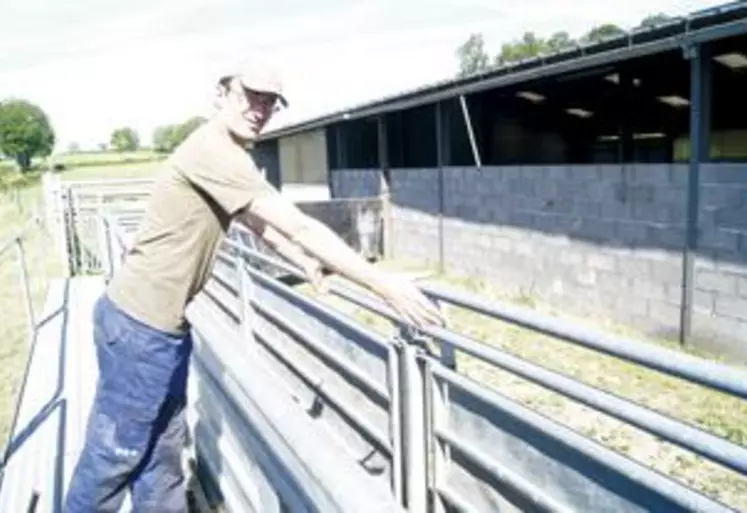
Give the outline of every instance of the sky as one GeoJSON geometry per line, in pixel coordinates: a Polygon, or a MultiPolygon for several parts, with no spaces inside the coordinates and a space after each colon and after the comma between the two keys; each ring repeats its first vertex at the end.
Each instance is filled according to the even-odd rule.
{"type": "Polygon", "coordinates": [[[112,130],[123,125],[137,129],[144,144],[150,144],[153,131],[159,125],[181,122],[193,115],[210,116],[215,78],[248,55],[260,54],[272,61],[282,75],[291,107],[271,120],[268,130],[454,76],[458,68],[455,50],[471,33],[482,32],[488,53],[497,54],[502,43],[518,38],[527,30],[545,36],[562,29],[578,38],[596,24],[611,22],[630,29],[646,15],[659,12],[680,15],[723,3],[709,0],[630,0],[611,4],[597,0],[329,0],[91,0],[0,0],[0,100],[11,97],[25,98],[39,105],[49,115],[57,136],[57,151],[64,151],[73,141],[87,150],[107,141],[112,130]]]}

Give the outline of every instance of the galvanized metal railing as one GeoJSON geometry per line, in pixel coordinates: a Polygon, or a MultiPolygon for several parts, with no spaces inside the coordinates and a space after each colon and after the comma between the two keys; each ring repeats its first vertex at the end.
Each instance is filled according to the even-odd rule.
{"type": "MultiPolygon", "coordinates": [[[[29,266],[24,245],[32,231],[40,229],[41,219],[35,218],[30,220],[14,235],[0,244],[0,259],[7,258],[11,253],[15,253],[15,259],[17,263],[17,272],[21,294],[25,309],[28,343],[32,346],[37,325],[36,314],[34,308],[30,282],[29,266]]],[[[4,440],[2,459],[0,463],[0,484],[1,486],[5,467],[8,459],[10,445],[9,440],[4,440]]],[[[19,401],[14,401],[14,409],[8,431],[10,437],[14,431],[18,417],[19,401]]],[[[22,397],[28,370],[29,358],[26,363],[24,371],[20,379],[20,389],[16,397],[22,397]]]]}
{"type": "MultiPolygon", "coordinates": [[[[269,370],[254,341],[252,326],[254,311],[249,300],[252,288],[251,279],[235,284],[243,287],[244,308],[233,306],[234,313],[244,321],[233,323],[222,315],[219,305],[206,294],[195,300],[188,310],[195,346],[190,379],[190,429],[193,441],[192,450],[206,490],[218,490],[213,502],[220,503],[227,511],[244,512],[286,511],[369,512],[401,511],[386,483],[366,473],[338,441],[298,407],[288,387],[269,370]]],[[[107,253],[101,261],[112,263],[126,257],[124,233],[117,222],[109,218],[104,220],[108,242],[102,249],[107,253]]],[[[106,266],[109,273],[116,272],[116,264],[106,266]]]]}
{"type": "Polygon", "coordinates": [[[0,246],[0,257],[2,257],[11,250],[15,250],[18,264],[20,286],[23,293],[23,301],[25,305],[29,329],[29,333],[33,334],[35,323],[35,318],[29,280],[29,274],[24,247],[24,240],[32,229],[38,228],[39,223],[39,219],[34,219],[15,235],[3,242],[0,246]]]}
{"type": "MultiPolygon", "coordinates": [[[[191,396],[196,449],[207,480],[214,480],[228,511],[341,511],[390,510],[396,503],[411,513],[451,511],[480,512],[507,508],[522,511],[733,511],[741,506],[720,501],[636,461],[468,376],[457,363],[465,354],[494,369],[505,371],[713,462],[747,482],[747,448],[713,433],[609,392],[446,327],[413,331],[376,297],[334,279],[329,291],[339,299],[392,323],[394,336],[384,335],[342,311],[293,287],[306,278],[300,271],[266,250],[247,229],[235,224],[226,239],[206,289],[189,309],[196,340],[191,396]],[[318,461],[326,452],[333,460],[318,461]]],[[[742,370],[642,342],[586,329],[528,309],[494,302],[444,286],[423,285],[424,292],[436,302],[538,333],[745,401],[747,397],[747,374],[742,370]]],[[[117,218],[102,221],[107,242],[106,272],[113,273],[127,243],[117,218]]]]}
{"type": "Polygon", "coordinates": [[[63,182],[57,175],[44,175],[45,200],[47,215],[47,224],[54,238],[60,259],[66,264],[68,275],[95,274],[110,271],[101,251],[106,241],[108,227],[104,220],[108,219],[119,226],[124,240],[128,239],[131,234],[137,227],[141,219],[154,182],[150,179],[92,180],[63,182]]]}
{"type": "MultiPolygon", "coordinates": [[[[351,423],[376,441],[379,449],[389,454],[392,462],[392,485],[410,511],[434,511],[453,506],[466,511],[487,511],[501,502],[495,490],[503,488],[528,510],[567,511],[631,511],[650,508],[669,511],[731,511],[727,506],[638,463],[511,400],[458,372],[454,353],[461,352],[551,390],[724,466],[742,476],[747,476],[747,448],[699,428],[584,383],[448,329],[432,328],[416,334],[406,328],[391,310],[375,298],[340,284],[332,284],[331,293],[399,325],[400,337],[387,341],[354,321],[285,286],[260,271],[248,267],[246,273],[255,286],[271,290],[291,305],[303,304],[303,314],[326,318],[344,327],[351,341],[364,339],[395,350],[389,353],[390,394],[388,404],[381,386],[343,360],[326,357],[350,379],[388,405],[391,437],[387,438],[355,410],[355,405],[338,401],[337,407],[347,411],[351,423]],[[519,423],[542,436],[553,451],[566,451],[569,462],[557,462],[545,454],[526,465],[506,460],[490,445],[502,436],[504,448],[513,447],[526,461],[537,448],[526,442],[506,442],[499,419],[519,423]],[[452,472],[454,454],[476,474],[493,483],[493,487],[458,485],[446,477],[452,472]],[[481,429],[464,429],[454,418],[468,419],[467,411],[480,417],[481,429]],[[477,492],[496,494],[493,500],[472,507],[477,492]],[[595,472],[605,473],[608,483],[596,483],[595,472]],[[437,355],[428,350],[424,339],[440,348],[437,355]],[[555,464],[553,472],[543,470],[555,464]]],[[[738,398],[747,400],[747,373],[741,370],[649,344],[581,328],[525,308],[490,303],[478,297],[441,286],[423,286],[425,293],[438,302],[447,303],[665,373],[738,398]]],[[[319,350],[320,341],[293,324],[303,324],[254,297],[250,305],[271,323],[289,328],[298,341],[319,350]]],[[[229,240],[223,262],[240,256],[275,267],[287,275],[303,280],[303,274],[288,264],[229,240]]],[[[218,266],[217,277],[225,287],[241,282],[218,266]]],[[[336,399],[320,390],[319,397],[334,405],[336,399]]],[[[293,366],[292,358],[286,356],[284,364],[293,366]]],[[[221,293],[215,290],[214,297],[220,301],[221,293]]]]}

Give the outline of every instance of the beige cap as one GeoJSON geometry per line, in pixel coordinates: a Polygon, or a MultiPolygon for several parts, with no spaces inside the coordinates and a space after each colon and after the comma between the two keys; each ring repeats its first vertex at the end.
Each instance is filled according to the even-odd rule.
{"type": "Polygon", "coordinates": [[[288,103],[287,99],[284,95],[282,81],[277,70],[264,60],[253,58],[254,59],[244,61],[230,72],[223,75],[223,77],[237,77],[244,87],[253,91],[271,93],[277,95],[283,106],[287,107],[288,103]]]}

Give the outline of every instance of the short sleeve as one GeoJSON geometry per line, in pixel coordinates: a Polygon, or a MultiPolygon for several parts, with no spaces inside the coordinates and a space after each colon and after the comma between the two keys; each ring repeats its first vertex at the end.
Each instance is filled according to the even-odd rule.
{"type": "Polygon", "coordinates": [[[206,134],[192,140],[174,154],[174,165],[191,184],[209,196],[227,213],[232,216],[255,199],[277,194],[277,190],[267,181],[257,166],[251,154],[237,146],[221,140],[212,134],[206,134]]]}

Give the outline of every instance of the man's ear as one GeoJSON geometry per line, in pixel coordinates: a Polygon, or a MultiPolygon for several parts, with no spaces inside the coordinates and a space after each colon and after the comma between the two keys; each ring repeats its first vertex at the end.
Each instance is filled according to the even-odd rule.
{"type": "Polygon", "coordinates": [[[229,89],[227,82],[222,80],[216,84],[216,90],[213,104],[215,108],[220,109],[224,106],[227,98],[229,89]]]}

